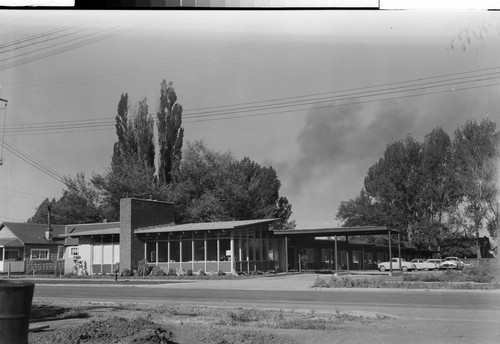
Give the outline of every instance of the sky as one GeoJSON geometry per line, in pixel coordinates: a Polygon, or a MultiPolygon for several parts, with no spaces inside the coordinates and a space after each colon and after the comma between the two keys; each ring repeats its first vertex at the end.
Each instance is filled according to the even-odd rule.
{"type": "Polygon", "coordinates": [[[203,140],[208,147],[220,151],[231,151],[237,159],[248,157],[262,165],[275,167],[281,183],[280,195],[289,198],[297,228],[331,227],[341,225],[335,217],[339,203],[358,196],[368,169],[382,156],[387,145],[410,134],[420,141],[438,125],[451,134],[469,119],[481,120],[487,117],[500,124],[500,13],[476,11],[336,11],[332,10],[218,11],[32,11],[1,10],[0,18],[0,98],[8,100],[7,109],[0,101],[0,123],[5,130],[0,171],[0,221],[26,221],[45,198],[60,198],[65,187],[57,178],[83,172],[88,177],[105,172],[110,163],[115,135],[114,118],[121,93],[128,93],[132,109],[146,96],[151,114],[156,112],[161,80],[172,81],[183,110],[184,143],[203,140]]]}

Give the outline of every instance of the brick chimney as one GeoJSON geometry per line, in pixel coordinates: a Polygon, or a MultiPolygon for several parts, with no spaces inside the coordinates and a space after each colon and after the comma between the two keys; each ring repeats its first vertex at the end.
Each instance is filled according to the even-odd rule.
{"type": "Polygon", "coordinates": [[[48,209],[48,217],[47,222],[48,226],[45,232],[45,237],[47,241],[52,242],[53,236],[53,230],[51,226],[51,207],[49,204],[48,209]]]}

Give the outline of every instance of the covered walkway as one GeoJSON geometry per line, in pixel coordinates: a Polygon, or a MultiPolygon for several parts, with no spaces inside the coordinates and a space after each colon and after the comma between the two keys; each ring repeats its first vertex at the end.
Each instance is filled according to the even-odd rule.
{"type": "Polygon", "coordinates": [[[352,267],[349,245],[349,237],[361,235],[387,235],[389,247],[388,250],[390,266],[390,274],[392,274],[392,248],[393,236],[397,235],[398,256],[400,260],[401,258],[400,232],[395,229],[391,229],[384,226],[361,226],[359,227],[320,228],[318,229],[295,229],[275,231],[274,235],[278,237],[284,237],[286,255],[287,261],[285,265],[289,271],[291,266],[296,266],[298,262],[298,270],[302,271],[301,253],[301,249],[308,240],[313,240],[316,238],[334,238],[333,253],[333,265],[326,262],[329,269],[333,269],[337,275],[339,273],[339,269],[349,271],[352,267]],[[347,256],[344,260],[347,264],[340,266],[339,262],[338,237],[345,237],[345,246],[347,246],[346,252],[347,256]],[[296,246],[289,246],[291,238],[296,246]]]}

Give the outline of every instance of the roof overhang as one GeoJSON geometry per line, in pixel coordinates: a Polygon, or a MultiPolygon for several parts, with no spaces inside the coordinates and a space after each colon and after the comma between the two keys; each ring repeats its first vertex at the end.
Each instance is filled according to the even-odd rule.
{"type": "Polygon", "coordinates": [[[279,236],[291,236],[314,237],[346,236],[361,235],[381,235],[396,234],[400,232],[396,229],[390,229],[385,226],[360,226],[358,227],[347,227],[329,228],[307,229],[298,229],[278,230],[274,231],[274,235],[279,236]]]}
{"type": "Polygon", "coordinates": [[[167,233],[197,232],[210,231],[225,231],[249,228],[261,225],[269,224],[277,221],[280,219],[264,219],[262,220],[252,220],[230,221],[217,222],[195,223],[184,224],[168,226],[155,227],[140,229],[134,231],[135,234],[144,234],[167,233]]]}
{"type": "Polygon", "coordinates": [[[109,228],[93,230],[74,232],[72,233],[62,234],[59,236],[66,237],[77,237],[90,236],[109,235],[113,235],[120,234],[120,230],[119,226],[114,228],[109,228]]]}

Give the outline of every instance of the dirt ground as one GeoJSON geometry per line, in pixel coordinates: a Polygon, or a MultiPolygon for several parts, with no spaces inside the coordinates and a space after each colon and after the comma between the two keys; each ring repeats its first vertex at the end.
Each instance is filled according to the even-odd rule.
{"type": "Polygon", "coordinates": [[[361,326],[376,332],[380,325],[388,326],[392,319],[382,315],[374,315],[366,316],[340,312],[323,312],[250,308],[200,307],[194,306],[123,304],[104,304],[84,302],[77,303],[64,302],[50,303],[34,303],[32,310],[32,321],[30,325],[29,344],[74,343],[105,344],[114,343],[191,343],[222,344],[238,343],[251,344],[320,343],[333,343],[332,339],[342,332],[355,330],[361,326]]]}

